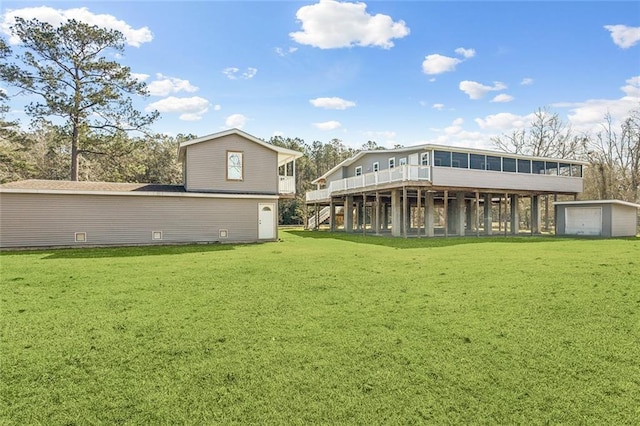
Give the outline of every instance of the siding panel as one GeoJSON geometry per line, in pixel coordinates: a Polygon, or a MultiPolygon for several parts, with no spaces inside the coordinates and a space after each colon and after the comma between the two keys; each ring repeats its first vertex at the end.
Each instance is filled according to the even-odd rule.
{"type": "Polygon", "coordinates": [[[186,186],[187,191],[228,191],[238,193],[250,193],[255,192],[273,194],[278,194],[278,179],[277,152],[234,134],[210,141],[191,145],[186,148],[186,186]],[[243,151],[244,181],[227,181],[226,176],[226,153],[229,150],[243,151]]]}
{"type": "Polygon", "coordinates": [[[576,178],[561,176],[529,174],[513,173],[478,170],[474,170],[439,167],[432,167],[432,181],[434,186],[471,187],[485,189],[514,190],[541,191],[576,193],[582,192],[583,188],[583,183],[582,178],[576,178]]]}
{"type": "Polygon", "coordinates": [[[26,247],[104,245],[151,244],[198,242],[249,242],[258,240],[258,202],[274,203],[274,200],[257,198],[252,199],[139,196],[62,194],[36,194],[2,193],[0,197],[0,247],[26,247]],[[87,232],[87,243],[75,243],[74,232],[87,232]],[[163,241],[152,240],[152,231],[163,231],[163,241]],[[219,229],[228,229],[228,238],[219,238],[219,229]]]}
{"type": "Polygon", "coordinates": [[[621,205],[611,205],[611,218],[612,236],[616,237],[619,236],[635,236],[637,228],[637,209],[633,207],[621,205]]]}

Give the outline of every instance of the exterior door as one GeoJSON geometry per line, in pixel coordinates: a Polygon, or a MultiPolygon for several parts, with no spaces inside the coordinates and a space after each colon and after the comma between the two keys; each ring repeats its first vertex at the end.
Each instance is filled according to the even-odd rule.
{"type": "Polygon", "coordinates": [[[270,203],[266,204],[258,203],[258,239],[275,239],[275,230],[276,226],[275,221],[275,204],[270,203]]]}

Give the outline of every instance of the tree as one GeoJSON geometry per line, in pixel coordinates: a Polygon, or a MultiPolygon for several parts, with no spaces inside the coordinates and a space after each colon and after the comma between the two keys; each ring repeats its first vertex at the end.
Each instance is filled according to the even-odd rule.
{"type": "Polygon", "coordinates": [[[552,113],[546,108],[541,108],[536,111],[528,129],[516,130],[510,134],[494,137],[492,141],[495,147],[504,152],[542,157],[573,158],[580,157],[584,151],[581,137],[573,137],[571,127],[562,120],[557,113],[552,113]]]}
{"type": "Polygon", "coordinates": [[[62,120],[62,126],[68,135],[71,162],[70,169],[70,180],[78,180],[79,170],[79,157],[84,153],[106,154],[105,145],[109,143],[109,139],[94,136],[134,130],[143,130],[159,117],[157,111],[145,115],[133,107],[130,95],[147,96],[146,85],[132,77],[130,69],[106,58],[108,54],[124,52],[124,35],[118,31],[99,27],[74,20],[70,20],[57,27],[34,19],[29,21],[17,17],[11,32],[20,39],[23,53],[15,56],[15,63],[0,63],[0,78],[28,94],[37,95],[42,101],[29,104],[26,108],[27,113],[37,118],[56,117],[62,120]]]}
{"type": "Polygon", "coordinates": [[[597,133],[595,137],[587,140],[589,150],[588,155],[590,163],[586,192],[590,196],[600,199],[621,199],[633,202],[640,202],[640,109],[636,109],[622,122],[619,132],[615,130],[612,117],[607,115],[601,131],[597,133]]]}

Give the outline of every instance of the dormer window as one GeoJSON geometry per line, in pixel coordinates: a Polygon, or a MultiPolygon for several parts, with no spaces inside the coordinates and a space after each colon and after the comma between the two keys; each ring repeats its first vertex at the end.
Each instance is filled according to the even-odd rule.
{"type": "Polygon", "coordinates": [[[243,152],[237,151],[227,151],[227,180],[243,181],[243,152]]]}

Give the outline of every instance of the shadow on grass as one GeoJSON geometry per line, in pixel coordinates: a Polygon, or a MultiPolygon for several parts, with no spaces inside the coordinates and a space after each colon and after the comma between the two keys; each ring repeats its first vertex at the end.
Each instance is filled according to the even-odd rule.
{"type": "Polygon", "coordinates": [[[190,244],[186,245],[148,246],[114,247],[89,247],[80,249],[76,248],[69,249],[69,248],[17,251],[4,252],[5,255],[23,255],[44,254],[43,259],[77,259],[100,258],[114,258],[135,257],[165,255],[175,255],[212,252],[233,250],[238,245],[234,244],[190,244]]]}
{"type": "MultiPolygon", "coordinates": [[[[468,236],[464,237],[456,236],[448,236],[450,237],[439,236],[428,238],[424,237],[420,238],[412,237],[407,238],[393,237],[388,235],[378,236],[373,235],[349,234],[342,232],[319,231],[303,230],[288,230],[284,232],[304,238],[323,239],[332,239],[362,244],[369,244],[401,249],[447,247],[466,244],[501,243],[537,243],[542,242],[551,243],[571,240],[576,241],[604,241],[605,239],[600,238],[541,235],[535,236],[520,235],[516,236],[468,236]]],[[[640,239],[633,237],[619,239],[623,240],[639,241],[640,239]]]]}

